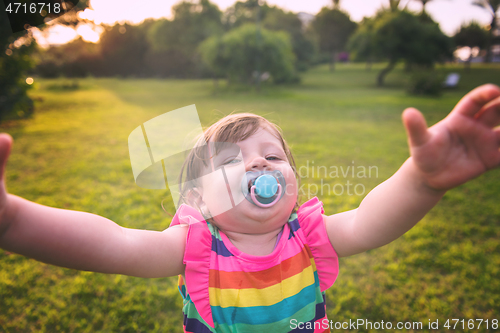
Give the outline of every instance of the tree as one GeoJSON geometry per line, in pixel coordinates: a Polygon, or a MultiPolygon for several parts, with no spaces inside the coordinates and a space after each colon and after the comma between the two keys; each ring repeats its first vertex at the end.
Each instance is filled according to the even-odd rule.
{"type": "Polygon", "coordinates": [[[256,0],[247,0],[246,2],[238,1],[235,3],[224,12],[223,21],[226,31],[236,28],[248,23],[258,23],[269,30],[278,31],[285,31],[290,35],[294,53],[297,59],[296,64],[298,70],[306,69],[311,63],[316,52],[315,46],[311,38],[307,36],[302,26],[302,22],[295,13],[287,12],[276,6],[270,6],[264,2],[259,5],[256,0]]]}
{"type": "Polygon", "coordinates": [[[173,49],[171,48],[180,49],[187,54],[193,53],[201,42],[207,38],[215,34],[220,34],[223,32],[221,19],[222,13],[217,6],[206,0],[200,0],[197,2],[182,1],[172,7],[173,19],[172,21],[165,20],[157,22],[152,28],[150,35],[150,40],[154,48],[160,50],[173,49]]]}
{"type": "Polygon", "coordinates": [[[366,61],[367,69],[370,69],[372,64],[375,59],[376,55],[375,34],[374,29],[375,23],[375,19],[371,18],[365,17],[358,26],[357,30],[353,34],[350,38],[347,45],[347,49],[352,53],[352,57],[354,61],[366,61]]]}
{"type": "Polygon", "coordinates": [[[394,12],[399,11],[399,8],[400,0],[389,0],[389,7],[390,11],[394,12]]]}
{"type": "Polygon", "coordinates": [[[200,0],[197,2],[191,2],[183,1],[172,7],[173,16],[173,20],[160,20],[153,24],[148,34],[148,39],[151,49],[148,55],[148,61],[153,64],[155,72],[161,76],[168,76],[172,75],[177,76],[198,76],[203,69],[199,66],[200,62],[199,60],[198,47],[204,40],[213,35],[221,35],[223,32],[222,19],[222,13],[216,5],[206,0],[200,0]]]}
{"type": "Polygon", "coordinates": [[[487,44],[488,35],[488,31],[475,22],[472,22],[467,25],[463,24],[460,29],[453,37],[456,46],[460,46],[475,47],[484,48],[487,44]]]}
{"type": "Polygon", "coordinates": [[[108,28],[101,36],[100,40],[101,56],[103,60],[103,72],[101,75],[115,76],[113,75],[130,76],[147,76],[148,74],[145,64],[145,56],[150,46],[147,39],[147,31],[152,22],[151,20],[140,25],[118,24],[108,28]]]}
{"type": "Polygon", "coordinates": [[[33,67],[33,62],[30,57],[30,55],[36,47],[29,35],[25,34],[23,39],[16,39],[11,33],[11,28],[7,20],[2,20],[0,23],[0,115],[0,121],[12,118],[20,118],[30,115],[33,111],[33,103],[27,94],[29,86],[26,82],[26,72],[33,67]]]}
{"type": "Polygon", "coordinates": [[[433,0],[414,0],[420,2],[422,5],[422,14],[426,13],[426,8],[425,8],[427,3],[433,0]]]}
{"type": "MultiPolygon", "coordinates": [[[[33,112],[33,103],[27,94],[29,86],[26,81],[27,72],[34,67],[34,62],[30,56],[36,48],[36,44],[31,33],[27,30],[23,30],[26,22],[36,25],[43,23],[45,19],[37,10],[35,14],[28,13],[25,15],[12,15],[4,18],[2,15],[6,16],[6,9],[3,5],[5,2],[0,4],[0,47],[0,120],[8,118],[18,118],[26,116],[33,112]]],[[[81,0],[72,10],[57,19],[57,23],[75,26],[79,20],[76,14],[79,10],[82,10],[88,6],[88,0],[81,0]]]]}
{"type": "MultiPolygon", "coordinates": [[[[423,21],[417,16],[406,11],[391,11],[383,10],[378,12],[373,22],[369,21],[373,26],[372,31],[373,31],[371,47],[372,56],[387,60],[388,64],[379,74],[377,78],[377,84],[382,87],[386,75],[392,70],[399,61],[405,61],[410,68],[413,65],[428,67],[433,67],[435,62],[451,58],[452,54],[452,44],[451,39],[442,33],[437,23],[433,22],[423,21]]],[[[369,28],[364,27],[365,31],[369,28]]]]}
{"type": "Polygon", "coordinates": [[[248,0],[246,1],[237,1],[231,6],[227,8],[223,15],[222,20],[226,31],[232,30],[241,26],[248,23],[256,23],[259,12],[260,11],[259,19],[265,18],[268,11],[270,7],[265,2],[260,6],[259,1],[255,0],[248,0]]]}
{"type": "Polygon", "coordinates": [[[307,37],[302,26],[302,22],[295,13],[290,12],[286,12],[275,6],[274,7],[270,7],[262,21],[262,26],[270,30],[277,31],[285,31],[290,35],[292,44],[293,51],[297,59],[296,66],[298,70],[304,70],[308,68],[311,63],[316,52],[315,47],[311,39],[307,37]]]}
{"type": "Polygon", "coordinates": [[[261,41],[257,43],[257,28],[255,24],[246,24],[238,28],[234,29],[222,36],[214,36],[208,39],[199,46],[203,61],[217,74],[226,76],[230,82],[236,82],[248,83],[255,79],[254,75],[258,65],[261,72],[268,72],[273,82],[278,83],[292,82],[298,79],[294,70],[294,65],[295,57],[293,53],[289,35],[281,31],[277,32],[262,28],[261,31],[261,41]]]}
{"type": "MultiPolygon", "coordinates": [[[[453,37],[456,46],[461,47],[467,47],[472,48],[477,47],[481,49],[485,48],[488,44],[488,40],[489,36],[488,31],[483,28],[476,22],[472,22],[467,25],[462,25],[460,29],[453,37]]],[[[467,69],[470,65],[470,61],[472,57],[472,51],[469,57],[465,63],[467,69]]]]}
{"type": "Polygon", "coordinates": [[[330,54],[330,70],[333,71],[335,63],[335,59],[338,52],[344,51],[347,42],[352,33],[356,30],[357,24],[351,20],[348,14],[340,10],[337,3],[332,10],[327,7],[323,7],[312,23],[312,26],[318,37],[320,50],[330,54]]]}
{"type": "Polygon", "coordinates": [[[100,44],[86,42],[80,37],[68,43],[51,47],[45,50],[39,50],[37,56],[39,60],[34,71],[38,76],[54,78],[63,75],[67,77],[84,77],[89,75],[100,76],[104,74],[104,67],[103,60],[100,53],[100,44]]]}
{"type": "Polygon", "coordinates": [[[485,58],[485,62],[491,62],[492,58],[492,50],[494,35],[494,31],[498,28],[497,23],[497,13],[500,9],[500,0],[473,0],[472,4],[482,8],[488,11],[491,15],[492,19],[490,24],[489,33],[488,39],[486,47],[487,53],[485,58]]]}

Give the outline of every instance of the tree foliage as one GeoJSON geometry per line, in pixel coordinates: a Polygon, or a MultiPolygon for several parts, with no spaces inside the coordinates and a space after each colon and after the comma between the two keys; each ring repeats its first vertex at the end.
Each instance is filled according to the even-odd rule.
{"type": "MultiPolygon", "coordinates": [[[[81,40],[74,41],[63,46],[54,47],[40,54],[42,61],[37,68],[38,73],[45,76],[54,77],[59,75],[70,76],[130,76],[179,77],[205,77],[212,76],[215,70],[213,64],[208,68],[206,60],[202,62],[199,45],[214,35],[219,41],[224,33],[232,31],[247,24],[256,24],[270,31],[281,32],[289,36],[293,54],[292,61],[286,60],[282,67],[286,69],[291,62],[295,67],[292,71],[295,78],[295,70],[308,68],[315,59],[316,49],[314,42],[303,28],[302,23],[296,14],[263,4],[258,7],[256,1],[237,2],[223,14],[216,5],[206,0],[183,1],[173,6],[173,19],[147,20],[138,25],[118,24],[106,28],[98,44],[94,46],[81,40]]],[[[290,79],[275,73],[274,78],[276,82],[290,79]]]]}
{"type": "Polygon", "coordinates": [[[147,68],[144,67],[144,58],[149,48],[149,44],[146,39],[148,24],[134,25],[125,24],[123,25],[115,25],[102,34],[100,44],[104,75],[118,75],[147,76],[147,68]]]}
{"type": "Polygon", "coordinates": [[[357,29],[350,38],[347,45],[347,49],[352,52],[352,59],[355,61],[365,61],[370,63],[376,60],[376,53],[375,34],[374,27],[376,21],[372,18],[365,17],[360,23],[357,29]]]}
{"type": "Polygon", "coordinates": [[[331,55],[331,69],[333,70],[335,59],[337,53],[345,50],[345,47],[351,35],[357,29],[357,24],[350,19],[349,15],[336,7],[332,9],[327,7],[323,7],[312,23],[312,26],[318,37],[320,50],[331,55]]]}
{"type": "Polygon", "coordinates": [[[494,38],[495,38],[494,33],[498,29],[497,20],[498,18],[497,13],[500,9],[500,0],[473,0],[473,4],[482,8],[489,12],[491,16],[491,20],[490,27],[488,31],[488,36],[486,48],[487,52],[485,59],[485,62],[491,62],[492,58],[492,49],[494,38]]]}
{"type": "Polygon", "coordinates": [[[221,22],[222,13],[216,5],[211,3],[207,0],[200,0],[198,3],[183,1],[172,7],[173,20],[161,20],[154,23],[151,28],[148,34],[148,41],[151,46],[150,52],[148,52],[147,61],[155,76],[174,76],[178,77],[197,76],[204,70],[200,66],[199,55],[197,49],[201,42],[213,35],[221,35],[223,32],[222,21],[221,22]]]}
{"type": "MultiPolygon", "coordinates": [[[[30,115],[33,111],[33,102],[26,93],[29,87],[26,81],[28,71],[32,69],[35,64],[31,55],[37,48],[31,32],[25,31],[19,32],[12,34],[11,25],[18,25],[24,22],[18,22],[27,16],[20,15],[11,17],[11,22],[7,19],[5,11],[4,4],[0,4],[0,14],[1,18],[0,23],[0,120],[14,118],[21,118],[30,115]]],[[[72,10],[57,19],[60,24],[71,25],[76,25],[79,20],[77,16],[77,12],[88,7],[88,0],[81,0],[72,10]]],[[[44,22],[36,20],[32,22],[44,22]]],[[[35,19],[33,16],[29,19],[35,19]]]]}
{"type": "Polygon", "coordinates": [[[27,92],[29,85],[26,83],[27,71],[32,68],[33,62],[30,56],[36,45],[31,38],[23,37],[16,41],[16,36],[11,35],[11,29],[7,21],[0,21],[0,120],[12,118],[18,118],[30,115],[33,111],[33,101],[28,97],[27,92]]]}
{"type": "Polygon", "coordinates": [[[389,10],[393,12],[395,12],[399,11],[399,5],[401,0],[389,0],[389,10]]]}
{"type": "Polygon", "coordinates": [[[176,49],[183,53],[187,56],[195,52],[199,44],[207,38],[215,34],[221,34],[223,31],[221,19],[222,13],[216,5],[211,3],[207,0],[201,0],[197,3],[183,1],[177,4],[172,7],[173,20],[161,20],[156,22],[152,27],[148,37],[154,50],[161,51],[176,49]]]}
{"type": "Polygon", "coordinates": [[[55,78],[63,75],[67,77],[84,77],[90,75],[97,76],[101,76],[105,74],[105,70],[100,51],[100,45],[86,42],[81,38],[79,38],[66,44],[52,47],[38,54],[39,62],[36,68],[36,73],[42,77],[55,78]]]}
{"type": "Polygon", "coordinates": [[[475,22],[472,22],[467,25],[463,24],[460,29],[453,37],[456,46],[478,47],[482,49],[486,47],[488,43],[488,37],[489,39],[488,31],[475,22]]]}
{"type": "Polygon", "coordinates": [[[203,69],[197,49],[200,43],[210,35],[222,33],[221,13],[218,7],[206,0],[202,0],[196,3],[183,1],[173,7],[173,20],[162,19],[158,20],[147,19],[139,25],[121,24],[106,27],[97,45],[77,40],[62,46],[53,47],[40,55],[43,60],[37,68],[38,73],[48,76],[64,75],[69,76],[84,76],[88,75],[99,76],[170,77],[201,77],[203,69]]]}
{"type": "Polygon", "coordinates": [[[257,37],[257,25],[249,23],[230,31],[221,37],[217,36],[212,37],[200,45],[200,50],[204,61],[216,74],[225,76],[232,82],[236,81],[246,83],[252,81],[257,69],[261,72],[269,72],[274,83],[292,82],[297,79],[294,69],[294,63],[295,59],[289,35],[281,31],[273,31],[263,28],[260,29],[260,38],[257,37]]]}
{"type": "Polygon", "coordinates": [[[312,38],[309,37],[302,25],[301,21],[295,13],[287,12],[276,6],[270,6],[265,2],[259,6],[256,0],[247,0],[246,2],[238,1],[226,10],[223,16],[223,21],[226,31],[236,28],[248,23],[257,23],[270,30],[277,31],[285,31],[290,35],[294,54],[297,60],[296,65],[297,69],[302,70],[306,69],[312,64],[316,51],[312,38]]]}
{"type": "Polygon", "coordinates": [[[395,66],[400,61],[404,61],[409,67],[413,65],[431,67],[437,62],[451,58],[453,45],[451,39],[442,33],[437,23],[431,21],[428,17],[423,18],[406,11],[394,11],[382,10],[372,19],[365,20],[351,40],[351,47],[365,57],[371,56],[388,61],[388,65],[378,74],[377,85],[383,85],[385,77],[395,66]]]}
{"type": "MultiPolygon", "coordinates": [[[[467,25],[463,24],[460,29],[453,37],[454,42],[456,46],[461,47],[467,47],[472,48],[477,47],[480,49],[487,49],[489,45],[489,32],[482,27],[476,22],[472,22],[467,25]]],[[[464,63],[465,68],[468,69],[470,68],[470,63],[473,56],[472,49],[468,58],[464,63]]]]}
{"type": "Polygon", "coordinates": [[[151,70],[145,63],[146,55],[150,47],[146,34],[153,21],[144,21],[141,25],[119,24],[106,28],[100,38],[99,44],[89,43],[80,38],[65,44],[53,46],[46,50],[42,50],[39,55],[40,60],[36,68],[36,73],[44,77],[53,77],[64,76],[68,77],[103,76],[129,76],[142,77],[151,75],[151,70]]]}
{"type": "Polygon", "coordinates": [[[290,35],[293,51],[296,57],[296,67],[300,70],[306,70],[312,63],[316,52],[314,44],[311,38],[306,33],[302,26],[302,23],[296,14],[291,12],[286,12],[277,7],[271,7],[262,21],[262,26],[270,30],[277,31],[285,31],[290,35]]]}
{"type": "Polygon", "coordinates": [[[421,3],[422,5],[422,10],[421,14],[426,14],[426,7],[427,3],[431,2],[432,1],[434,0],[414,0],[421,3]]]}

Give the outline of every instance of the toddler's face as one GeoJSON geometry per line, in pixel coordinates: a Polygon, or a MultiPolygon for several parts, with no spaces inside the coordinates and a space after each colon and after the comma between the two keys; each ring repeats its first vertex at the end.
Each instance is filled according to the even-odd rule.
{"type": "Polygon", "coordinates": [[[229,144],[227,149],[222,149],[213,159],[213,166],[209,162],[209,168],[219,169],[223,167],[223,172],[212,172],[201,178],[202,187],[201,194],[203,203],[212,215],[217,226],[224,231],[251,233],[259,233],[268,232],[280,227],[286,222],[297,200],[297,184],[293,170],[287,158],[280,141],[270,130],[261,128],[256,133],[244,140],[233,145],[229,144]],[[274,205],[268,208],[262,208],[255,205],[246,200],[241,190],[241,184],[246,172],[251,171],[262,171],[264,170],[271,171],[278,170],[283,174],[286,184],[283,197],[274,205]]]}

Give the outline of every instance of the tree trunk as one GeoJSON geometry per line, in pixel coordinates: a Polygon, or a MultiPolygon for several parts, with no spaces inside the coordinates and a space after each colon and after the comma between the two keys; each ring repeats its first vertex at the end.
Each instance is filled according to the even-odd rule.
{"type": "Polygon", "coordinates": [[[385,77],[395,66],[397,62],[398,61],[392,60],[391,60],[387,66],[387,67],[382,70],[379,74],[377,78],[377,85],[379,86],[383,86],[385,77]]]}

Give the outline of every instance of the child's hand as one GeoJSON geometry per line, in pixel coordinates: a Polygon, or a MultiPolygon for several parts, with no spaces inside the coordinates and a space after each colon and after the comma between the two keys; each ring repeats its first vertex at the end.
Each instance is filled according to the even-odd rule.
{"type": "Polygon", "coordinates": [[[478,87],[463,97],[447,117],[428,129],[424,118],[420,112],[413,108],[406,109],[403,114],[403,121],[408,134],[410,150],[413,161],[419,170],[426,185],[433,189],[440,190],[448,190],[480,175],[486,171],[500,166],[500,128],[496,127],[500,124],[500,88],[491,84],[478,87]]]}
{"type": "Polygon", "coordinates": [[[7,134],[0,134],[0,234],[2,230],[2,218],[6,210],[7,202],[7,195],[5,183],[5,168],[11,149],[13,140],[11,136],[7,134]]]}
{"type": "Polygon", "coordinates": [[[330,242],[340,256],[348,256],[384,245],[400,237],[418,222],[441,198],[445,191],[461,184],[489,170],[500,166],[500,128],[496,127],[500,122],[500,88],[493,85],[485,85],[475,89],[465,96],[445,119],[428,129],[421,113],[413,108],[406,109],[403,114],[403,121],[408,133],[411,156],[394,175],[371,191],[363,200],[358,209],[325,217],[325,223],[330,242]]]}

